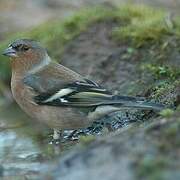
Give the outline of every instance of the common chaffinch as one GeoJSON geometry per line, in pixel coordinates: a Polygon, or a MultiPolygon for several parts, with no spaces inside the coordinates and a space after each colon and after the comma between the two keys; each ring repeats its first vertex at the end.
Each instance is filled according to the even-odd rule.
{"type": "Polygon", "coordinates": [[[2,54],[11,57],[12,72],[11,87],[14,98],[19,105],[28,115],[37,120],[46,124],[55,130],[54,139],[58,138],[57,130],[73,130],[86,127],[92,124],[92,122],[99,120],[108,114],[121,110],[121,108],[136,108],[160,110],[165,106],[158,104],[147,102],[140,98],[114,95],[110,92],[96,83],[65,67],[51,60],[47,53],[46,49],[41,46],[38,42],[27,39],[18,39],[8,46],[8,47],[2,54]]]}

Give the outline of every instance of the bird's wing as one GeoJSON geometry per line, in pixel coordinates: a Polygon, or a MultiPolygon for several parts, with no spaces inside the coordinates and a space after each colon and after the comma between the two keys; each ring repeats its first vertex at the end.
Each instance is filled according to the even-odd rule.
{"type": "Polygon", "coordinates": [[[108,101],[111,101],[114,96],[109,92],[96,83],[90,80],[84,78],[78,74],[58,64],[50,64],[45,68],[38,72],[27,75],[23,80],[24,84],[35,92],[37,96],[34,99],[37,104],[46,105],[61,106],[86,107],[90,107],[100,105],[108,101]]]}
{"type": "Polygon", "coordinates": [[[117,96],[113,95],[108,91],[92,81],[85,79],[83,80],[85,81],[77,81],[65,85],[60,89],[50,93],[41,93],[35,97],[35,102],[38,104],[42,105],[61,106],[82,107],[95,107],[101,105],[109,105],[116,104],[116,102],[119,106],[121,103],[124,104],[124,102],[130,101],[134,101],[137,99],[136,98],[124,96],[117,96]]]}

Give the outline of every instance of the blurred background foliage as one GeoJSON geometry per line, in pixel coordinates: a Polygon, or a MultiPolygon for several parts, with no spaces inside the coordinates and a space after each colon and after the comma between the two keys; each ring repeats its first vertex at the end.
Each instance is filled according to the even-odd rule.
{"type": "MultiPolygon", "coordinates": [[[[18,38],[29,38],[37,40],[41,42],[48,50],[50,54],[54,59],[59,61],[64,48],[65,44],[87,29],[90,25],[96,22],[102,21],[106,21],[110,19],[117,22],[121,22],[120,26],[113,29],[112,32],[112,37],[116,42],[120,41],[131,42],[135,48],[139,48],[143,46],[153,44],[157,44],[161,45],[164,49],[171,43],[168,37],[175,37],[179,42],[180,34],[180,22],[178,17],[174,18],[171,13],[161,10],[157,10],[153,8],[142,5],[132,5],[131,3],[124,5],[119,6],[111,5],[106,2],[101,6],[92,7],[86,8],[82,10],[74,15],[70,17],[65,18],[65,20],[61,20],[57,18],[53,18],[49,21],[42,24],[34,28],[26,29],[26,27],[24,31],[15,33],[11,33],[1,40],[0,49],[0,53],[6,48],[9,43],[18,38]]],[[[11,62],[5,57],[4,58],[1,54],[0,59],[0,88],[1,94],[6,94],[3,92],[5,87],[9,82],[11,72],[9,63],[11,62]]],[[[11,6],[14,6],[13,2],[10,2],[11,6]]],[[[149,66],[148,68],[152,70],[149,66]]]]}

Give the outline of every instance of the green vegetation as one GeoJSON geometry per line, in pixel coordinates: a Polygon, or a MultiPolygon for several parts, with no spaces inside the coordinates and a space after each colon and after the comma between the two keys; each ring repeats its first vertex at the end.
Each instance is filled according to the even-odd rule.
{"type": "Polygon", "coordinates": [[[170,106],[174,102],[176,97],[173,95],[173,91],[175,95],[176,93],[174,92],[178,91],[178,89],[180,85],[180,80],[176,80],[174,81],[159,81],[159,84],[154,86],[152,90],[152,92],[151,97],[157,100],[164,99],[164,103],[170,104],[170,106]]]}
{"type": "Polygon", "coordinates": [[[95,136],[91,135],[87,135],[89,136],[80,136],[79,142],[80,140],[81,145],[86,145],[94,141],[95,140],[95,136]]]}
{"type": "Polygon", "coordinates": [[[164,109],[166,110],[162,110],[160,113],[161,116],[166,117],[171,117],[174,112],[173,110],[169,109],[164,109]]]}
{"type": "Polygon", "coordinates": [[[178,77],[180,76],[180,69],[178,68],[165,65],[159,66],[161,65],[153,64],[149,64],[147,63],[141,66],[141,67],[143,71],[144,71],[144,70],[149,72],[152,73],[152,74],[155,80],[156,78],[156,80],[159,79],[168,78],[172,80],[174,80],[178,77]]]}
{"type": "Polygon", "coordinates": [[[169,35],[179,35],[180,29],[178,24],[176,28],[172,25],[176,22],[171,22],[174,21],[170,19],[169,15],[165,12],[161,10],[155,10],[154,8],[150,8],[145,6],[126,6],[122,8],[121,13],[122,11],[122,16],[126,17],[129,23],[125,26],[120,28],[118,28],[114,31],[114,35],[116,39],[122,39],[126,40],[128,39],[130,40],[138,46],[141,46],[146,43],[150,41],[155,42],[161,42],[163,38],[164,38],[169,35]]]}

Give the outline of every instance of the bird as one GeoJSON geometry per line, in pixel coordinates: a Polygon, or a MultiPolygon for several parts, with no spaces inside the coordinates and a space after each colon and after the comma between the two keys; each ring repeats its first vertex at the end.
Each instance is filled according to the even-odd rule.
{"type": "Polygon", "coordinates": [[[13,96],[18,105],[30,116],[34,119],[45,124],[54,130],[53,138],[56,139],[60,138],[60,134],[65,130],[76,130],[90,126],[94,121],[98,121],[110,114],[119,111],[123,108],[137,108],[160,111],[160,110],[164,109],[164,105],[147,101],[143,98],[119,95],[115,95],[105,88],[97,83],[91,80],[52,60],[49,56],[46,49],[37,41],[29,39],[17,39],[10,44],[2,53],[4,55],[10,57],[11,61],[12,74],[11,81],[11,88],[13,96]]]}

